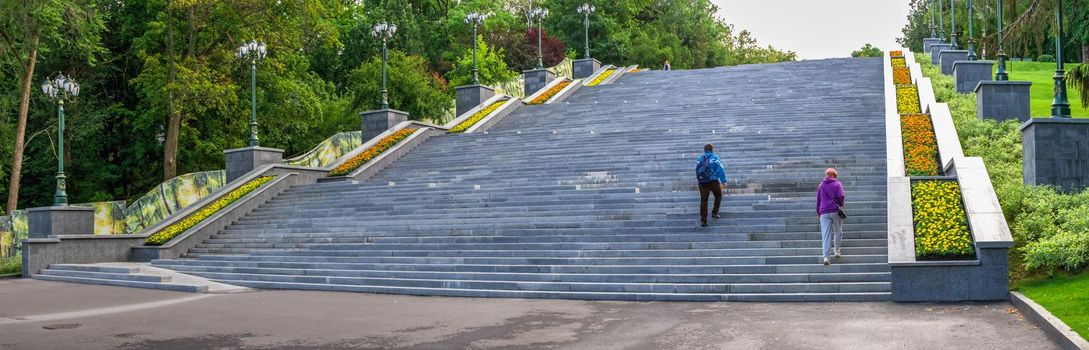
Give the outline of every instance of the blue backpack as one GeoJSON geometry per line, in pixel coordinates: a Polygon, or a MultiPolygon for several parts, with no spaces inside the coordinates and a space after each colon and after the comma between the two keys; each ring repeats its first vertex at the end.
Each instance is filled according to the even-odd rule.
{"type": "Polygon", "coordinates": [[[716,180],[715,176],[715,172],[710,161],[710,157],[703,157],[696,167],[696,173],[697,179],[699,183],[707,183],[712,182],[716,180]]]}

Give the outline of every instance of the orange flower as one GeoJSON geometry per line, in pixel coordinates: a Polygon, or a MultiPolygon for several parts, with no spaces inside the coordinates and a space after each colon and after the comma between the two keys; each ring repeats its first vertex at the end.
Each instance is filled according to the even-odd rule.
{"type": "Polygon", "coordinates": [[[890,57],[896,58],[900,58],[904,57],[903,51],[896,50],[898,51],[891,51],[890,53],[890,57]]]}
{"type": "Polygon", "coordinates": [[[569,85],[571,82],[570,80],[566,80],[562,82],[555,85],[529,102],[528,104],[533,105],[542,104],[546,102],[553,96],[560,91],[569,85]]]}
{"type": "Polygon", "coordinates": [[[940,169],[938,148],[932,122],[929,115],[921,114],[901,115],[901,121],[905,167],[908,176],[940,176],[940,169]]]}
{"type": "Polygon", "coordinates": [[[380,140],[372,147],[358,154],[347,160],[335,168],[330,172],[330,176],[337,176],[346,175],[357,169],[371,160],[397,144],[416,131],[416,129],[409,128],[405,128],[387,136],[380,140]]]}
{"type": "Polygon", "coordinates": [[[911,84],[911,78],[909,69],[906,67],[894,67],[893,72],[894,84],[900,85],[904,85],[911,84]]]}

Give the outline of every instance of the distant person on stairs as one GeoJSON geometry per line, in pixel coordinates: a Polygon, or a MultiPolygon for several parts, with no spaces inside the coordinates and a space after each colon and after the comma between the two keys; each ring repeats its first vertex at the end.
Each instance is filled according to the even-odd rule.
{"type": "Polygon", "coordinates": [[[712,218],[720,218],[719,213],[722,197],[722,191],[725,187],[727,179],[725,173],[724,166],[720,158],[713,152],[713,144],[706,144],[704,147],[704,154],[697,159],[696,171],[697,179],[699,184],[700,202],[700,212],[701,226],[704,227],[708,226],[707,219],[707,204],[710,193],[715,196],[712,214],[712,218]]]}
{"type": "Polygon", "coordinates": [[[671,70],[671,66],[668,60],[666,60],[663,65],[663,71],[669,71],[671,70]]]}
{"type": "Polygon", "coordinates": [[[834,240],[834,254],[836,258],[842,256],[842,223],[846,216],[844,211],[845,195],[842,184],[838,180],[838,173],[834,168],[830,168],[825,171],[826,176],[817,189],[817,210],[822,236],[823,265],[829,265],[832,245],[834,240]]]}

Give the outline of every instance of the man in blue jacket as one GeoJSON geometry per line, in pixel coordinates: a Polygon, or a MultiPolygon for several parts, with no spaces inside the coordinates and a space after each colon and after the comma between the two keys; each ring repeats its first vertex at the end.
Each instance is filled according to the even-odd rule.
{"type": "Polygon", "coordinates": [[[727,179],[725,175],[724,166],[720,158],[713,153],[713,144],[706,144],[704,147],[704,154],[697,159],[696,171],[697,179],[699,183],[700,201],[700,209],[701,227],[707,227],[707,204],[709,195],[713,193],[715,198],[711,216],[716,219],[720,217],[719,213],[723,191],[727,179]]]}

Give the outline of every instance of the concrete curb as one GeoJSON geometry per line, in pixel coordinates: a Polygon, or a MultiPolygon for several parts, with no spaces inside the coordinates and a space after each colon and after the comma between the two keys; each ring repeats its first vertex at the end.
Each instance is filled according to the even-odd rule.
{"type": "Polygon", "coordinates": [[[1044,308],[1029,298],[1018,292],[1010,292],[1010,301],[1024,314],[1055,340],[1066,350],[1089,350],[1089,341],[1087,341],[1074,331],[1067,325],[1044,308]]]}

